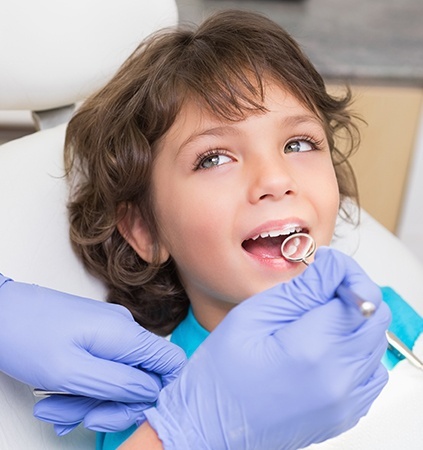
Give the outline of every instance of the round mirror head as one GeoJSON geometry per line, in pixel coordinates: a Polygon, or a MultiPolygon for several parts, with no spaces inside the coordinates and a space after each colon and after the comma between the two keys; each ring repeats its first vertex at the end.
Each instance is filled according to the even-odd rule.
{"type": "Polygon", "coordinates": [[[316,246],[314,239],[308,234],[304,233],[297,233],[291,235],[285,239],[281,246],[281,253],[283,257],[287,260],[291,262],[303,262],[307,264],[307,259],[315,252],[316,246]]]}

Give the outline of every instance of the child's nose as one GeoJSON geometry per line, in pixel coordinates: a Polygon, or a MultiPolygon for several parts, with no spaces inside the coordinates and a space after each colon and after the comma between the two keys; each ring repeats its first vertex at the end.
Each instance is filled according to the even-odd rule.
{"type": "Polygon", "coordinates": [[[289,166],[282,156],[278,155],[278,157],[274,158],[263,159],[255,162],[250,171],[249,196],[250,203],[255,203],[264,199],[279,200],[288,195],[296,195],[298,188],[293,171],[289,166]]]}

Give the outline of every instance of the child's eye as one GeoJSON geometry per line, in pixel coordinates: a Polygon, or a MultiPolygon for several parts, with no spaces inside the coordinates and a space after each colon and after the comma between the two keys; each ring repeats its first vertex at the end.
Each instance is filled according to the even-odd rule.
{"type": "Polygon", "coordinates": [[[212,150],[203,154],[199,155],[194,165],[194,170],[204,169],[208,169],[225,164],[233,160],[228,156],[221,150],[217,151],[216,150],[212,150]]]}
{"type": "Polygon", "coordinates": [[[294,140],[287,143],[284,149],[284,153],[303,152],[312,151],[310,150],[315,150],[317,147],[314,143],[308,140],[304,139],[296,139],[298,140],[294,140]]]}

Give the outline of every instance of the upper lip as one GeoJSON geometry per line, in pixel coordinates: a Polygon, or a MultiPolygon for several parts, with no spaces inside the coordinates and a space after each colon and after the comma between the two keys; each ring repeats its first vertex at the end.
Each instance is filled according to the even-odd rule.
{"type": "Polygon", "coordinates": [[[269,237],[275,237],[281,235],[287,235],[298,232],[308,232],[308,228],[303,221],[296,219],[289,219],[291,220],[275,221],[268,221],[257,227],[250,232],[245,240],[251,239],[254,240],[258,239],[260,237],[264,238],[269,237]]]}

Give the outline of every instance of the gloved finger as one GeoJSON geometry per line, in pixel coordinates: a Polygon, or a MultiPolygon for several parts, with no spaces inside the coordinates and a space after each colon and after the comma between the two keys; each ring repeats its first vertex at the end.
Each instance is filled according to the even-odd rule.
{"type": "Polygon", "coordinates": [[[70,425],[57,425],[55,424],[53,428],[57,436],[63,436],[74,430],[79,424],[80,426],[80,422],[75,423],[70,425]]]}
{"type": "MultiPolygon", "coordinates": [[[[379,333],[375,333],[376,338],[368,342],[365,333],[357,333],[355,320],[351,320],[351,312],[346,304],[338,299],[334,300],[310,311],[300,319],[284,327],[273,335],[274,340],[277,346],[289,352],[294,348],[296,353],[295,357],[304,361],[308,361],[311,366],[322,365],[322,370],[325,371],[325,364],[335,364],[351,378],[345,376],[338,382],[339,388],[361,384],[371,376],[379,364],[386,342],[384,326],[380,326],[379,333]]],[[[265,351],[274,351],[273,359],[277,357],[278,348],[273,348],[269,344],[265,351]]]]}
{"type": "MultiPolygon", "coordinates": [[[[352,351],[352,344],[355,343],[355,353],[361,356],[365,356],[369,353],[382,342],[387,345],[386,334],[388,328],[391,320],[391,313],[388,306],[384,303],[380,305],[373,315],[369,318],[364,320],[358,310],[338,298],[331,307],[327,308],[328,313],[332,314],[330,326],[332,332],[338,335],[341,343],[344,338],[349,340],[349,345],[352,351]],[[354,340],[350,339],[354,336],[354,340]]],[[[319,316],[320,312],[315,314],[319,316]]]]}
{"type": "Polygon", "coordinates": [[[385,303],[381,304],[372,317],[363,322],[354,332],[356,347],[356,354],[365,355],[366,349],[372,349],[381,343],[386,350],[387,345],[386,332],[389,326],[391,319],[391,313],[389,308],[385,303]]]}
{"type": "MultiPolygon", "coordinates": [[[[303,338],[303,342],[310,341],[310,345],[321,346],[322,342],[318,342],[318,337],[338,351],[341,356],[350,355],[355,358],[367,358],[376,351],[380,353],[382,348],[386,348],[387,343],[386,336],[386,331],[389,325],[390,317],[389,308],[385,305],[380,306],[373,317],[363,320],[361,315],[339,299],[335,298],[331,302],[313,309],[307,313],[298,321],[292,322],[289,326],[274,335],[280,339],[293,339],[296,335],[292,330],[310,330],[303,338]],[[289,333],[293,333],[293,338],[285,337],[289,333]]],[[[323,351],[327,350],[322,346],[323,351]]]]}
{"type": "Polygon", "coordinates": [[[383,389],[387,384],[389,380],[389,374],[386,368],[380,363],[371,377],[364,383],[356,388],[353,394],[359,405],[361,402],[361,408],[360,412],[363,416],[368,412],[375,399],[379,396],[383,389]]]}
{"type": "Polygon", "coordinates": [[[86,353],[87,354],[80,355],[77,366],[69,365],[64,363],[57,367],[56,379],[63,380],[63,384],[56,382],[57,390],[73,394],[73,395],[99,399],[100,400],[108,400],[119,401],[127,403],[136,402],[145,402],[150,403],[156,400],[162,385],[160,378],[156,375],[147,373],[137,368],[105,359],[98,358],[86,353]]]}
{"type": "Polygon", "coordinates": [[[369,380],[377,369],[381,363],[382,358],[386,350],[386,343],[382,338],[378,345],[373,349],[373,351],[366,356],[364,356],[365,351],[360,354],[353,354],[345,358],[346,363],[351,365],[354,369],[355,373],[355,377],[364,380],[369,380]]]}
{"type": "Polygon", "coordinates": [[[306,298],[305,308],[312,305],[316,306],[316,295],[320,295],[317,300],[323,303],[336,296],[340,296],[337,290],[340,284],[343,284],[365,300],[371,301],[378,308],[382,301],[382,295],[380,289],[368,276],[355,260],[341,252],[328,247],[320,247],[316,252],[314,263],[309,266],[302,276],[296,278],[294,284],[297,284],[297,289],[305,291],[307,286],[315,289],[308,298],[306,298]],[[320,288],[320,292],[316,292],[316,287],[320,288]]]}
{"type": "Polygon", "coordinates": [[[186,363],[186,357],[182,349],[164,338],[158,336],[140,327],[133,319],[131,322],[126,321],[124,327],[118,327],[114,326],[109,329],[109,334],[101,339],[94,339],[90,346],[89,352],[94,356],[123,363],[132,366],[137,366],[148,372],[152,372],[161,375],[164,386],[176,378],[186,363]]]}
{"type": "Polygon", "coordinates": [[[53,395],[37,402],[34,406],[34,416],[39,419],[46,422],[52,423],[58,426],[76,426],[75,424],[82,422],[88,413],[94,408],[100,405],[103,401],[86,397],[74,396],[53,395]]]}
{"type": "MultiPolygon", "coordinates": [[[[338,341],[341,349],[345,350],[341,357],[346,360],[346,364],[350,364],[354,368],[356,376],[363,380],[368,379],[379,365],[387,348],[386,331],[390,321],[390,313],[389,309],[386,305],[382,304],[373,317],[363,323],[361,327],[350,334],[346,334],[340,337],[338,341]]],[[[342,329],[338,329],[338,333],[342,333],[342,329]]]]}
{"type": "Polygon", "coordinates": [[[145,420],[143,411],[153,405],[149,403],[133,403],[127,404],[118,402],[102,401],[84,397],[55,395],[42,400],[37,403],[34,408],[34,416],[39,419],[54,424],[56,435],[64,435],[71,431],[83,421],[85,427],[94,431],[111,432],[121,431],[127,429],[135,423],[141,423],[145,420]]]}
{"type": "MultiPolygon", "coordinates": [[[[345,409],[343,415],[343,420],[328,422],[336,424],[331,430],[327,429],[328,420],[324,424],[327,430],[331,435],[335,436],[340,434],[355,426],[359,421],[363,417],[368,413],[375,400],[380,394],[388,381],[388,373],[385,367],[381,364],[379,364],[375,372],[364,384],[360,385],[350,393],[350,397],[349,401],[350,407],[345,409]]],[[[313,440],[314,443],[318,443],[326,439],[325,438],[321,439],[317,434],[313,440]]],[[[338,419],[342,417],[338,411],[332,412],[337,415],[338,419]]]]}
{"type": "Polygon", "coordinates": [[[143,412],[146,408],[151,408],[152,404],[140,403],[134,403],[128,404],[116,402],[104,402],[89,412],[85,418],[84,423],[85,427],[91,430],[101,432],[114,432],[124,430],[136,423],[138,424],[142,423],[145,419],[143,412]]]}
{"type": "Polygon", "coordinates": [[[379,287],[370,278],[355,260],[341,252],[327,247],[320,247],[316,252],[315,262],[319,264],[314,264],[316,273],[320,275],[319,279],[329,276],[335,277],[336,281],[335,285],[329,282],[324,283],[323,287],[325,291],[325,295],[330,297],[334,295],[338,285],[342,282],[355,293],[364,299],[373,302],[377,308],[382,302],[382,295],[379,287]]]}

